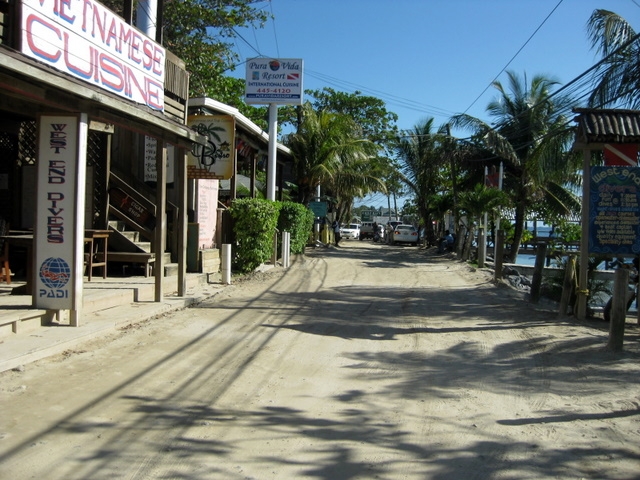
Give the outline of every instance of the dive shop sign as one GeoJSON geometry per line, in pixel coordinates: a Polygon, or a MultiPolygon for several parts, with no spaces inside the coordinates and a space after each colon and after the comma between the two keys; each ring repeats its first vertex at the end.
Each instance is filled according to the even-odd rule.
{"type": "Polygon", "coordinates": [[[26,55],[49,65],[58,70],[140,104],[159,110],[164,108],[165,50],[104,6],[92,0],[22,0],[22,34],[21,51],[26,55]]]}
{"type": "Polygon", "coordinates": [[[82,288],[84,233],[84,210],[86,166],[86,141],[88,129],[86,114],[75,116],[41,116],[39,121],[37,204],[35,231],[34,290],[34,303],[37,308],[56,310],[78,310],[82,304],[82,288]]]}
{"type": "Polygon", "coordinates": [[[636,167],[615,166],[591,167],[589,202],[589,253],[600,254],[627,255],[640,255],[640,168],[636,167]]]}

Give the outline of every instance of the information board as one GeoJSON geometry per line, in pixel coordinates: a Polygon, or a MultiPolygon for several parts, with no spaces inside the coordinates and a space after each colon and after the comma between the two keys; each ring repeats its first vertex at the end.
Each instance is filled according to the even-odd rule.
{"type": "Polygon", "coordinates": [[[316,217],[324,218],[327,214],[327,204],[328,203],[324,202],[314,201],[316,202],[311,202],[309,203],[309,207],[316,217]]]}
{"type": "Polygon", "coordinates": [[[605,166],[605,167],[591,167],[589,209],[589,253],[621,255],[636,255],[640,253],[640,204],[638,198],[640,191],[640,167],[605,166]]]}
{"type": "Polygon", "coordinates": [[[290,59],[253,58],[246,61],[245,102],[249,104],[278,104],[303,105],[303,59],[290,59]]]}

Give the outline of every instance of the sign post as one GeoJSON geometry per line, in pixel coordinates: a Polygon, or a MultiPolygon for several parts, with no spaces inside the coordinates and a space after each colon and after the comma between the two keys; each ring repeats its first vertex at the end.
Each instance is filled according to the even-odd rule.
{"type": "Polygon", "coordinates": [[[296,105],[303,105],[303,59],[286,59],[254,58],[247,61],[246,68],[245,100],[247,104],[269,104],[269,141],[267,177],[267,200],[275,200],[277,137],[277,108],[279,104],[296,105]]]}
{"type": "Polygon", "coordinates": [[[77,326],[79,321],[79,311],[82,305],[82,291],[84,260],[84,210],[88,122],[86,114],[73,115],[43,115],[39,117],[37,205],[41,206],[36,213],[35,236],[36,245],[33,277],[34,283],[33,293],[35,306],[40,309],[57,310],[71,310],[71,326],[77,326]]]}

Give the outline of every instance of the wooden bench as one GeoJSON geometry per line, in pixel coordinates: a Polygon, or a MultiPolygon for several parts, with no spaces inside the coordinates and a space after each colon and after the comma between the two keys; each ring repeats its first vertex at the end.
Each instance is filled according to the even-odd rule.
{"type": "Polygon", "coordinates": [[[145,277],[148,277],[151,273],[152,268],[155,261],[155,254],[147,252],[118,252],[110,251],[108,254],[108,260],[111,262],[129,263],[143,265],[145,273],[145,277]]]}

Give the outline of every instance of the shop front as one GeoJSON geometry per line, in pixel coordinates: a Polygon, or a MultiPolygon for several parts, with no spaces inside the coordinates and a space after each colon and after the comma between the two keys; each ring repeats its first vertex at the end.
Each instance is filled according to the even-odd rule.
{"type": "Polygon", "coordinates": [[[127,258],[152,258],[155,281],[155,301],[162,301],[165,257],[178,264],[177,293],[185,294],[187,215],[187,155],[194,144],[205,140],[185,124],[189,79],[181,61],[101,5],[93,2],[42,2],[28,1],[0,4],[0,217],[8,227],[4,237],[20,237],[30,248],[17,248],[10,258],[12,271],[25,277],[36,308],[70,311],[71,325],[78,325],[82,308],[82,283],[90,279],[86,260],[96,260],[106,276],[107,254],[128,254],[127,258]],[[111,225],[114,219],[133,231],[149,245],[148,251],[137,251],[138,245],[129,245],[111,225]],[[98,241],[105,236],[94,232],[107,232],[108,244],[98,241]]]}

